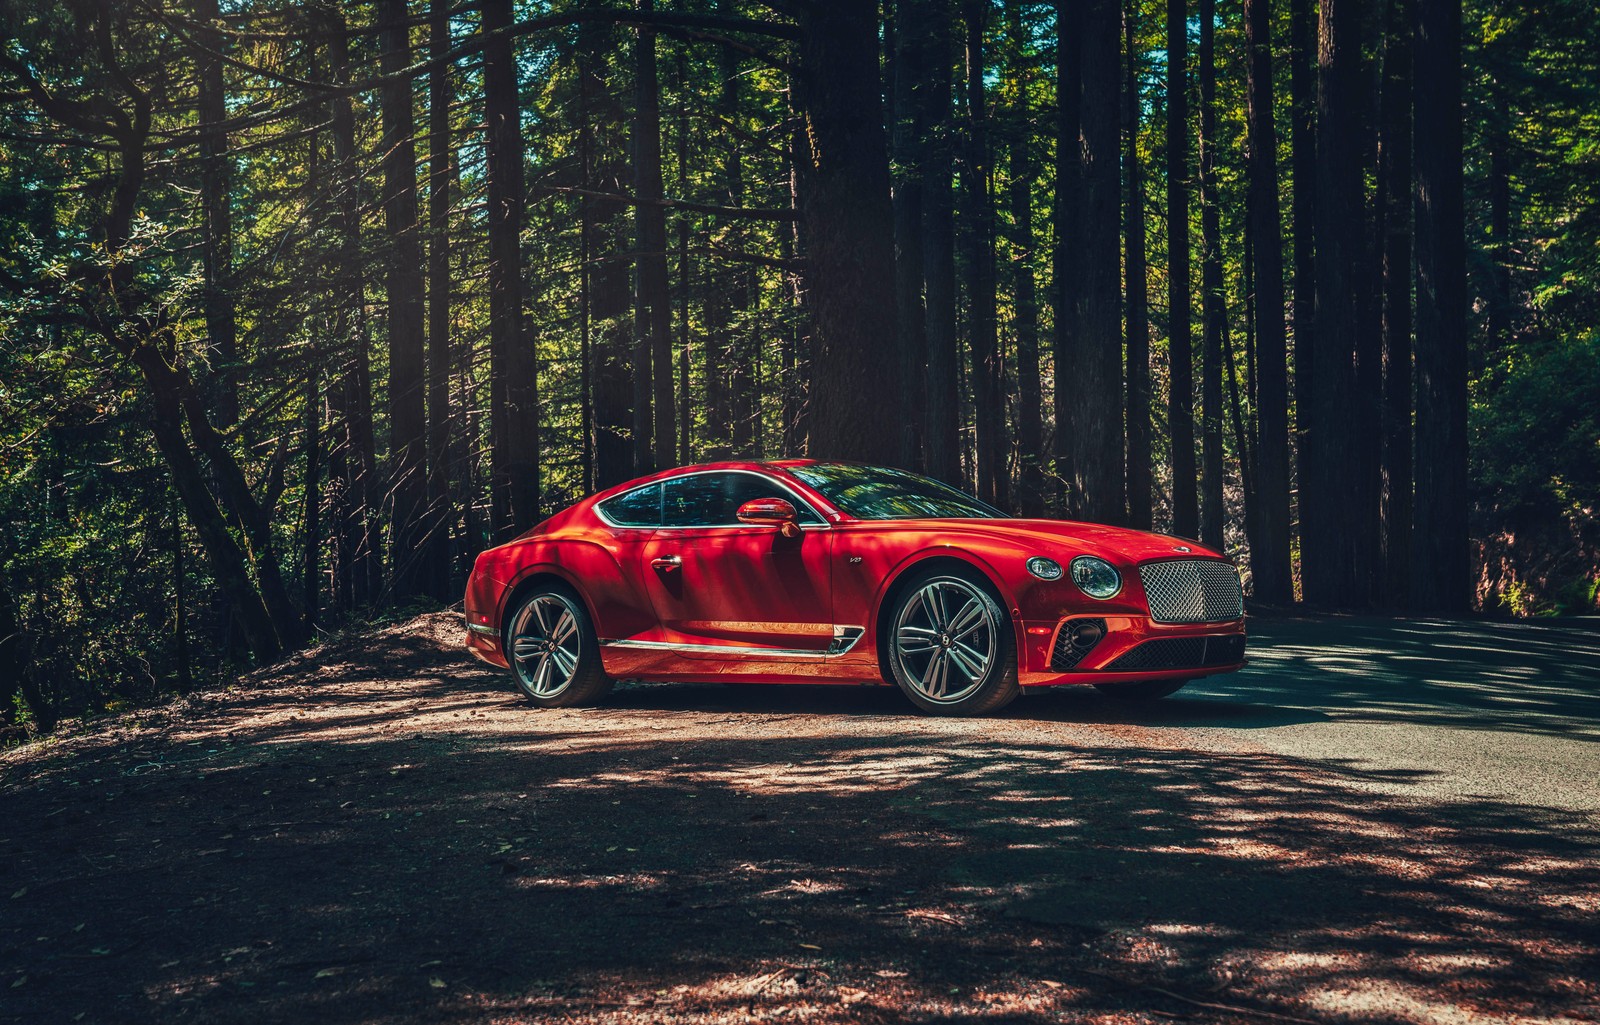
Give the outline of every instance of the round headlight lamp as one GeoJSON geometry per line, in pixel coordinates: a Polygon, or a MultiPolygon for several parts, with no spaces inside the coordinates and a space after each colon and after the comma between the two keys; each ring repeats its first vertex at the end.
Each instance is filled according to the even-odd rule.
{"type": "Polygon", "coordinates": [[[1076,586],[1088,596],[1098,599],[1108,599],[1118,593],[1121,587],[1121,578],[1117,570],[1107,561],[1094,556],[1085,555],[1074,558],[1070,564],[1071,577],[1076,586]]]}
{"type": "Polygon", "coordinates": [[[1052,581],[1061,578],[1063,574],[1063,567],[1054,560],[1043,557],[1034,557],[1027,560],[1026,567],[1031,574],[1042,580],[1052,581]]]}

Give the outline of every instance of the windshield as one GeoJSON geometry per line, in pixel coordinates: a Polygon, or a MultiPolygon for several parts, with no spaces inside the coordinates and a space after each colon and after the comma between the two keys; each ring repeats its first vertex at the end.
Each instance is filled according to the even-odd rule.
{"type": "Polygon", "coordinates": [[[789,473],[813,488],[841,510],[857,518],[871,520],[935,518],[1004,518],[1006,514],[962,492],[927,477],[897,469],[844,463],[817,463],[785,467],[789,473]]]}

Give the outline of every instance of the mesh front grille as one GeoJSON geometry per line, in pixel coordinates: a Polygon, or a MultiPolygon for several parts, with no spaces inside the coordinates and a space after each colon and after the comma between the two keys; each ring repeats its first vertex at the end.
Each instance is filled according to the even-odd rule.
{"type": "Polygon", "coordinates": [[[1169,638],[1148,641],[1129,650],[1105,667],[1107,671],[1132,671],[1203,668],[1235,664],[1244,661],[1245,639],[1243,634],[1213,637],[1169,638]]]}
{"type": "Polygon", "coordinates": [[[1240,619],[1243,614],[1242,592],[1237,574],[1229,563],[1210,560],[1179,560],[1147,564],[1139,569],[1153,619],[1159,622],[1174,623],[1224,622],[1240,619]]]}

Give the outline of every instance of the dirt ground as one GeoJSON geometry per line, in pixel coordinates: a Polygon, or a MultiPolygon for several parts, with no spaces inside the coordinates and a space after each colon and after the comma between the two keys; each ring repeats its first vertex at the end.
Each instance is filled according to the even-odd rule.
{"type": "Polygon", "coordinates": [[[995,719],[925,719],[892,690],[621,684],[602,709],[535,711],[513,695],[507,679],[461,654],[459,618],[443,613],[321,648],[181,704],[84,725],[0,757],[0,1022],[1043,1022],[1540,1022],[1600,1022],[1600,837],[1591,818],[1492,799],[1416,800],[1374,792],[1370,769],[1336,759],[1302,760],[1248,748],[1200,749],[1141,713],[1080,690],[1026,698],[995,719]]]}

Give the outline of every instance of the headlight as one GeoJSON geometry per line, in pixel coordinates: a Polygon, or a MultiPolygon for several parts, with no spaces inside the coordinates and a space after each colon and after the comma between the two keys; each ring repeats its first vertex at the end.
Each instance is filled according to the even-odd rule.
{"type": "Polygon", "coordinates": [[[1088,596],[1098,599],[1107,599],[1117,594],[1121,586],[1121,579],[1119,573],[1109,562],[1094,556],[1080,556],[1072,560],[1070,565],[1073,582],[1088,596]]]}
{"type": "Polygon", "coordinates": [[[1052,559],[1041,557],[1034,557],[1027,560],[1026,567],[1031,574],[1042,580],[1057,580],[1064,574],[1061,565],[1052,559]]]}

